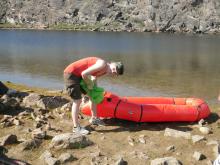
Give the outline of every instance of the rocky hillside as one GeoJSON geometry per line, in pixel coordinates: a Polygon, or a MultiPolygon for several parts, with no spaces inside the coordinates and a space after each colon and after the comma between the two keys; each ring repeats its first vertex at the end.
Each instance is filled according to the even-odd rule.
{"type": "Polygon", "coordinates": [[[26,28],[56,28],[81,30],[104,31],[121,31],[158,32],[177,32],[200,33],[220,33],[220,1],[216,0],[138,0],[61,0],[0,0],[0,20],[1,24],[9,24],[12,26],[20,25],[26,28]]]}

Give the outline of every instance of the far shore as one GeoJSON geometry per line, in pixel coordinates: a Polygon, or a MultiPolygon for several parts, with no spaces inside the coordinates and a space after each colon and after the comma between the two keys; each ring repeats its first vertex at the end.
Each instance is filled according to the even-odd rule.
{"type": "Polygon", "coordinates": [[[75,31],[94,32],[92,31],[99,32],[129,32],[148,33],[160,33],[175,34],[179,34],[198,35],[218,35],[220,34],[220,30],[219,32],[217,31],[197,32],[199,33],[191,32],[182,32],[177,31],[173,32],[164,32],[155,30],[147,31],[129,30],[122,30],[115,28],[117,29],[112,30],[108,30],[108,28],[107,28],[104,30],[103,31],[100,27],[104,26],[99,24],[89,25],[85,25],[75,24],[77,25],[69,24],[62,24],[46,26],[44,25],[34,25],[16,24],[4,23],[0,23],[0,30],[2,29],[6,29],[25,30],[39,30],[58,31],[75,31]]]}
{"type": "Polygon", "coordinates": [[[40,87],[31,87],[26,85],[20,84],[15,83],[7,81],[8,82],[3,82],[9,89],[13,89],[21,92],[29,92],[27,93],[34,92],[42,95],[53,96],[66,96],[63,92],[62,90],[53,90],[40,87]]]}

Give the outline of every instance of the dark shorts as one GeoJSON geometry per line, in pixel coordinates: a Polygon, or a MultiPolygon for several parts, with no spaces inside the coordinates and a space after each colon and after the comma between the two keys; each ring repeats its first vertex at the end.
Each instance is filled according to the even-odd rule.
{"type": "Polygon", "coordinates": [[[77,100],[81,99],[82,98],[82,94],[86,94],[86,93],[80,86],[80,82],[82,78],[80,77],[78,77],[73,74],[68,73],[64,73],[64,77],[65,89],[67,93],[72,99],[77,100]]]}

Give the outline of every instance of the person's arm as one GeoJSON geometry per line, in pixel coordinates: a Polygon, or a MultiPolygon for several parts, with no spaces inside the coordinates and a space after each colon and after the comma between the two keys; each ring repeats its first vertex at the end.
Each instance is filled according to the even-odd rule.
{"type": "Polygon", "coordinates": [[[81,75],[83,79],[86,83],[87,84],[89,85],[91,82],[92,81],[93,83],[96,79],[96,77],[92,76],[92,72],[93,73],[97,72],[105,68],[106,64],[107,65],[105,61],[103,60],[97,60],[97,62],[93,65],[88,68],[81,73],[81,75]]]}

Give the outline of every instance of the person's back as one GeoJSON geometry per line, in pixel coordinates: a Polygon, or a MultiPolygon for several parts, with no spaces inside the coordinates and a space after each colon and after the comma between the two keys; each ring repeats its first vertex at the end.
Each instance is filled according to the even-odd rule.
{"type": "Polygon", "coordinates": [[[122,75],[124,70],[123,65],[121,62],[114,62],[108,63],[104,60],[100,58],[96,57],[88,57],[74,62],[67,66],[64,70],[64,79],[65,87],[67,94],[71,97],[73,101],[72,104],[72,108],[71,112],[73,124],[73,132],[76,133],[84,134],[84,135],[89,133],[90,132],[83,127],[81,127],[78,121],[79,107],[82,101],[82,95],[86,95],[90,97],[91,102],[91,113],[92,115],[90,121],[89,119],[90,124],[97,125],[104,125],[103,121],[97,117],[96,110],[96,103],[100,103],[98,102],[102,99],[93,99],[91,95],[93,95],[89,91],[93,89],[96,83],[97,78],[102,76],[106,74],[109,75],[122,75]],[[84,90],[82,85],[81,84],[82,80],[85,84],[85,85],[88,89],[89,90],[84,90]]]}
{"type": "Polygon", "coordinates": [[[100,58],[94,57],[86,57],[88,58],[84,58],[72,63],[65,68],[64,73],[70,73],[76,75],[76,76],[81,77],[81,73],[88,68],[96,63],[96,61],[100,58]]]}

